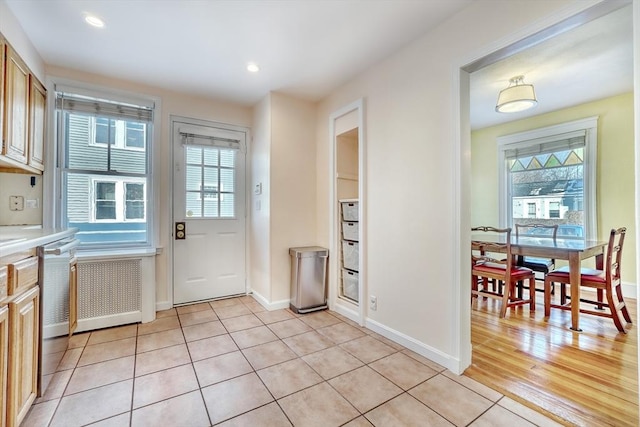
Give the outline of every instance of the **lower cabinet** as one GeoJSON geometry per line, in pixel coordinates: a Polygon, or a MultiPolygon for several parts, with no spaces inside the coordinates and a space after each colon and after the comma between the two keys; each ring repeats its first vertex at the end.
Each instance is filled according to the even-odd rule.
{"type": "Polygon", "coordinates": [[[18,426],[25,417],[37,395],[38,357],[39,335],[39,315],[40,293],[39,287],[35,286],[21,294],[9,302],[9,355],[8,366],[7,427],[18,426]]]}
{"type": "MultiPolygon", "coordinates": [[[[8,326],[9,320],[9,311],[8,306],[0,306],[0,408],[7,408],[7,384],[8,364],[9,342],[9,330],[8,326]]],[[[0,410],[0,426],[6,426],[6,410],[0,410]]]]}

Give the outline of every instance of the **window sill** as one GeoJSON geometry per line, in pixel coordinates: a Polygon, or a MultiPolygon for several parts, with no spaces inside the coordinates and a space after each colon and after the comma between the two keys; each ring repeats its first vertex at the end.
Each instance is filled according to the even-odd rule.
{"type": "Polygon", "coordinates": [[[130,249],[116,249],[96,250],[78,251],[76,254],[78,260],[101,260],[130,258],[151,257],[156,255],[157,253],[155,248],[134,248],[130,249]]]}

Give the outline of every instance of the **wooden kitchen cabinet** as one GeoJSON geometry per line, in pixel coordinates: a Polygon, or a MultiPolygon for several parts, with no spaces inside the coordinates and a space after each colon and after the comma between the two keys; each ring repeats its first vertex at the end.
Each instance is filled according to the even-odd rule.
{"type": "Polygon", "coordinates": [[[9,303],[9,349],[8,372],[7,427],[14,427],[19,425],[25,417],[37,395],[38,361],[39,333],[39,304],[40,290],[38,286],[34,286],[9,303]]]}
{"type": "Polygon", "coordinates": [[[4,115],[5,119],[3,141],[2,154],[8,158],[25,165],[27,164],[28,147],[29,113],[29,71],[26,65],[13,49],[7,44],[5,48],[5,113],[4,115]]]}
{"type": "Polygon", "coordinates": [[[0,374],[4,370],[4,382],[0,391],[1,402],[0,427],[17,427],[26,415],[37,395],[38,379],[38,358],[40,331],[40,295],[38,265],[35,250],[26,250],[0,258],[0,288],[5,281],[7,290],[5,298],[0,297],[0,374]]]}
{"type": "Polygon", "coordinates": [[[42,171],[44,170],[44,158],[46,131],[46,90],[42,84],[32,75],[30,75],[30,90],[29,95],[30,99],[29,118],[29,136],[28,159],[28,165],[42,171]]]}
{"type": "Polygon", "coordinates": [[[41,174],[44,169],[44,160],[46,133],[46,89],[30,71],[24,62],[17,53],[0,34],[0,77],[2,81],[0,85],[0,133],[2,137],[2,146],[0,150],[0,171],[5,171],[41,174]]]}
{"type": "MultiPolygon", "coordinates": [[[[9,341],[9,331],[8,327],[9,319],[9,311],[8,306],[0,306],[0,408],[7,408],[7,383],[8,363],[9,341]]],[[[0,427],[6,427],[6,411],[2,410],[0,413],[0,427]]]]}

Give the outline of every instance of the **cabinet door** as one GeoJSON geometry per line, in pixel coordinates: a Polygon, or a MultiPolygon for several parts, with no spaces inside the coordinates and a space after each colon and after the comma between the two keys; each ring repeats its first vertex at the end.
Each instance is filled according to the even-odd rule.
{"type": "Polygon", "coordinates": [[[8,341],[8,324],[9,314],[8,306],[0,307],[0,409],[0,427],[6,427],[6,410],[3,409],[7,407],[7,381],[8,359],[9,342],[8,341]]]}
{"type": "MultiPolygon", "coordinates": [[[[0,154],[4,154],[4,142],[5,138],[4,131],[4,123],[5,91],[6,69],[6,61],[5,63],[6,51],[7,45],[4,39],[0,35],[0,137],[1,141],[0,146],[0,154]]],[[[4,426],[1,423],[0,426],[4,426]]]]}
{"type": "Polygon", "coordinates": [[[42,84],[31,74],[29,121],[29,139],[28,164],[33,167],[42,171],[44,170],[45,133],[46,119],[46,90],[42,84]]]}
{"type": "Polygon", "coordinates": [[[9,303],[9,349],[8,378],[7,427],[18,426],[26,415],[37,394],[38,355],[39,339],[39,287],[35,286],[22,294],[14,300],[9,303]]]}
{"type": "Polygon", "coordinates": [[[77,258],[73,257],[70,261],[69,270],[69,336],[71,336],[77,327],[78,317],[77,309],[78,307],[78,295],[77,291],[78,287],[77,258]]]}
{"type": "Polygon", "coordinates": [[[7,45],[6,48],[6,56],[5,109],[6,126],[4,132],[4,137],[2,154],[9,158],[25,164],[27,163],[28,113],[29,77],[29,72],[26,66],[13,49],[7,45]]]}

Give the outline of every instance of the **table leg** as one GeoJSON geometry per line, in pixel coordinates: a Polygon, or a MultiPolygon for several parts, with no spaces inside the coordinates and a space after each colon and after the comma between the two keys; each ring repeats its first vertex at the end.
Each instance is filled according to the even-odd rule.
{"type": "Polygon", "coordinates": [[[581,282],[580,267],[581,260],[578,252],[571,252],[569,256],[570,282],[571,308],[571,330],[580,332],[579,324],[580,302],[580,286],[581,282]]]}

